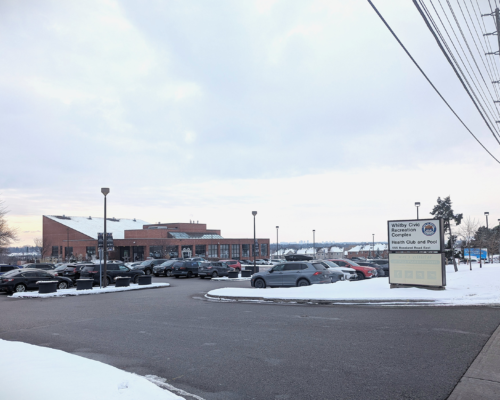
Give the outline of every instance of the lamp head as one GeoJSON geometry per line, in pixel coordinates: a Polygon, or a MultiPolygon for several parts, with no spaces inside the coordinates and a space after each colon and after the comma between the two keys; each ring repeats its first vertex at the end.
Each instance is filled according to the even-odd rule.
{"type": "Polygon", "coordinates": [[[110,190],[109,188],[101,188],[101,192],[105,197],[108,193],[109,195],[110,190]]]}
{"type": "Polygon", "coordinates": [[[257,211],[252,211],[252,215],[255,216],[257,215],[257,211]]]}
{"type": "Polygon", "coordinates": [[[276,229],[280,228],[278,227],[280,226],[276,226],[276,229]]]}
{"type": "Polygon", "coordinates": [[[484,215],[488,216],[489,214],[489,212],[484,212],[484,215]]]}
{"type": "Polygon", "coordinates": [[[415,202],[415,206],[418,207],[420,206],[420,202],[415,202]]]}

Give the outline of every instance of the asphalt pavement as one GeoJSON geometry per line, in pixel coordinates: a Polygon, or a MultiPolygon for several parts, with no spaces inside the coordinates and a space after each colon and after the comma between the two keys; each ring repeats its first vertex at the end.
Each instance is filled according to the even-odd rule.
{"type": "Polygon", "coordinates": [[[249,282],[216,282],[198,279],[155,278],[154,281],[172,283],[170,288],[75,297],[40,299],[10,299],[0,294],[0,338],[50,347],[97,360],[140,375],[155,375],[166,379],[168,383],[207,400],[220,399],[447,399],[500,324],[500,309],[493,307],[422,307],[338,306],[236,303],[207,301],[203,295],[210,289],[231,286],[249,287],[249,282]]]}

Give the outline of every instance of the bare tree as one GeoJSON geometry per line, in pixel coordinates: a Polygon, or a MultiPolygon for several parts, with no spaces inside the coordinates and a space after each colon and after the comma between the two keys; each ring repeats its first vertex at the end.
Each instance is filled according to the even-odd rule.
{"type": "Polygon", "coordinates": [[[33,239],[35,246],[35,247],[40,254],[40,258],[43,260],[48,255],[46,254],[50,254],[51,245],[49,243],[45,242],[44,242],[42,238],[36,238],[34,239],[33,239]]]}
{"type": "Polygon", "coordinates": [[[470,261],[471,245],[475,238],[475,236],[479,226],[479,222],[475,219],[468,217],[460,227],[459,230],[460,235],[463,239],[465,243],[465,247],[469,249],[469,260],[470,270],[472,270],[472,264],[470,261]]]}
{"type": "Polygon", "coordinates": [[[18,241],[17,234],[15,229],[9,227],[6,220],[6,215],[9,211],[3,206],[3,202],[4,201],[0,200],[0,255],[6,251],[6,247],[10,245],[14,241],[18,241]]]}

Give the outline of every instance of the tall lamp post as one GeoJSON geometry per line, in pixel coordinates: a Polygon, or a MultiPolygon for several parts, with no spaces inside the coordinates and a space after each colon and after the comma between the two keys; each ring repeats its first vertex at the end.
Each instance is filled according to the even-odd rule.
{"type": "Polygon", "coordinates": [[[252,214],[254,218],[254,235],[253,254],[253,269],[252,273],[255,274],[256,272],[256,231],[256,223],[255,216],[257,215],[257,211],[252,211],[252,214]]]}
{"type": "Polygon", "coordinates": [[[419,218],[419,212],[420,202],[415,202],[415,205],[417,209],[417,221],[419,218]]]}
{"type": "Polygon", "coordinates": [[[484,212],[484,214],[486,217],[486,227],[488,230],[488,220],[489,212],[484,212]]]}
{"type": "Polygon", "coordinates": [[[276,250],[277,248],[276,252],[278,260],[279,258],[279,247],[278,234],[279,226],[276,226],[277,234],[277,245],[276,250]]]}
{"type": "Polygon", "coordinates": [[[103,248],[103,286],[106,287],[107,285],[107,262],[106,264],[107,258],[107,226],[106,221],[107,223],[106,216],[107,207],[106,202],[106,197],[109,193],[110,192],[109,188],[101,188],[101,192],[104,196],[104,227],[103,248]]]}
{"type": "Polygon", "coordinates": [[[374,241],[374,234],[372,234],[372,253],[373,251],[372,257],[375,257],[374,241]]]}
{"type": "Polygon", "coordinates": [[[316,259],[315,244],[315,230],[313,230],[313,258],[316,259]]]}

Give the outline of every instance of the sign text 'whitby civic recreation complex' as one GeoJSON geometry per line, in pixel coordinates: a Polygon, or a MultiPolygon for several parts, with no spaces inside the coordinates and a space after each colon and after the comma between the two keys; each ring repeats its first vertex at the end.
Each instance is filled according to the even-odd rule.
{"type": "Polygon", "coordinates": [[[441,219],[429,219],[427,220],[414,220],[388,221],[388,235],[389,251],[436,251],[441,252],[443,248],[443,239],[441,219]]]}

